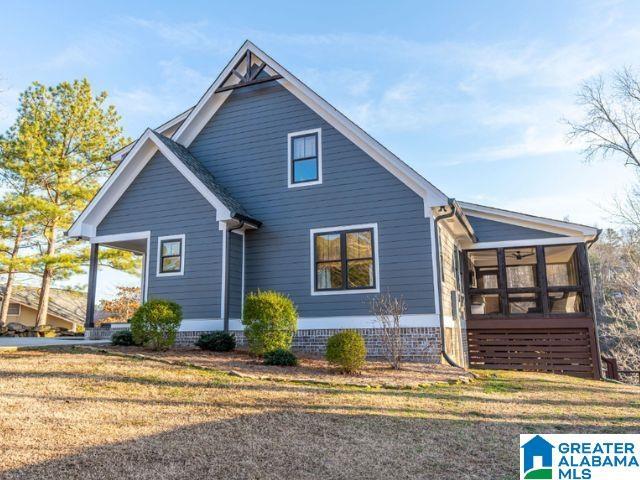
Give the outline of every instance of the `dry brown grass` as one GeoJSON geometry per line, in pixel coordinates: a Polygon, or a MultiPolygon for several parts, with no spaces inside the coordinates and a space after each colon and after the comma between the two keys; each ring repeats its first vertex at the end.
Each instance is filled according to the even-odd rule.
{"type": "Polygon", "coordinates": [[[471,379],[471,375],[462,369],[449,366],[407,362],[398,370],[391,369],[386,361],[367,361],[362,370],[356,374],[344,374],[331,367],[324,358],[298,354],[299,365],[295,367],[285,367],[264,365],[262,359],[252,356],[246,351],[240,349],[230,352],[220,353],[202,350],[196,347],[175,347],[166,351],[153,351],[140,347],[130,347],[106,346],[98,348],[89,347],[88,350],[99,350],[129,355],[142,355],[146,358],[155,358],[165,361],[183,363],[228,372],[233,372],[258,379],[294,381],[306,381],[339,385],[364,386],[394,388],[417,388],[436,382],[453,382],[471,379]]]}
{"type": "Polygon", "coordinates": [[[205,371],[113,356],[65,351],[38,351],[0,354],[0,479],[106,479],[299,478],[418,478],[511,479],[517,477],[519,432],[637,432],[640,421],[640,390],[636,387],[547,375],[507,373],[484,377],[468,385],[446,385],[415,391],[336,387],[325,387],[242,379],[205,371]]]}

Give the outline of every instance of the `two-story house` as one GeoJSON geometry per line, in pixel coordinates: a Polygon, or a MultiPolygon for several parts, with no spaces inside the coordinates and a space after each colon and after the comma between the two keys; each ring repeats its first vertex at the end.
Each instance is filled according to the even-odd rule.
{"type": "Polygon", "coordinates": [[[370,297],[384,291],[403,298],[409,308],[401,323],[408,357],[437,363],[443,359],[477,367],[538,369],[596,376],[599,370],[586,247],[598,237],[596,228],[452,200],[260,49],[247,40],[196,105],[155,130],[148,129],[135,143],[114,154],[120,165],[69,230],[68,236],[89,240],[92,246],[86,333],[91,336],[99,246],[127,249],[144,255],[143,298],[167,298],[180,303],[185,313],[180,340],[195,339],[199,333],[226,328],[240,334],[243,299],[249,291],[272,289],[289,295],[299,310],[299,328],[294,347],[320,353],[328,337],[341,329],[360,329],[368,342],[370,355],[379,355],[379,331],[369,307],[370,297]]]}

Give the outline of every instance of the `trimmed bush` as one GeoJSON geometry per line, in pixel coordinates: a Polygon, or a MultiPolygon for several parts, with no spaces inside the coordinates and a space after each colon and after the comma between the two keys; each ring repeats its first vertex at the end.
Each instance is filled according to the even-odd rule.
{"type": "Polygon", "coordinates": [[[159,299],[155,299],[147,302],[138,308],[131,319],[131,332],[135,343],[148,346],[155,350],[165,349],[173,345],[182,319],[182,309],[177,303],[166,300],[159,299]]]}
{"type": "Polygon", "coordinates": [[[271,351],[264,354],[264,365],[285,366],[298,366],[298,360],[294,353],[288,350],[282,349],[278,349],[271,351]]]}
{"type": "Polygon", "coordinates": [[[327,343],[327,347],[325,357],[329,363],[339,368],[344,373],[354,373],[359,371],[364,365],[367,351],[363,337],[357,332],[353,330],[346,330],[330,337],[327,343]]]}
{"type": "Polygon", "coordinates": [[[258,292],[247,295],[244,305],[243,318],[244,332],[251,352],[256,355],[263,355],[267,352],[279,349],[289,350],[295,333],[297,329],[297,319],[298,315],[295,306],[289,297],[274,291],[258,292]]]}
{"type": "Polygon", "coordinates": [[[113,345],[122,346],[132,346],[136,344],[134,341],[133,336],[130,330],[120,330],[122,331],[117,331],[112,334],[111,341],[113,345]]]}
{"type": "Polygon", "coordinates": [[[219,352],[225,352],[232,351],[236,346],[235,336],[227,332],[215,332],[213,333],[201,335],[195,345],[204,350],[219,352]]]}

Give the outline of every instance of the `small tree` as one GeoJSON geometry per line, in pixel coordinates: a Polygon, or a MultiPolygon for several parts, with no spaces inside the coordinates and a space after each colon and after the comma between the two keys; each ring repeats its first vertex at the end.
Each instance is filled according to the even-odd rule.
{"type": "Polygon", "coordinates": [[[99,308],[105,312],[109,313],[109,317],[100,321],[100,323],[124,323],[129,321],[135,312],[140,307],[141,292],[139,287],[130,287],[118,286],[116,297],[112,300],[101,300],[99,308]]]}
{"type": "Polygon", "coordinates": [[[390,365],[394,369],[400,369],[401,363],[404,351],[404,342],[402,337],[400,324],[401,318],[407,310],[407,306],[402,296],[398,297],[393,297],[389,291],[374,297],[370,301],[370,311],[376,318],[376,322],[382,333],[382,345],[385,356],[390,365]]]}

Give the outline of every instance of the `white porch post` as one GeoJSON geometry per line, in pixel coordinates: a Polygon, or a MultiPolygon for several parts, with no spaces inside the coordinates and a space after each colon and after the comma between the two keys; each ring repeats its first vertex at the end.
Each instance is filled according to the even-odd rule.
{"type": "Polygon", "coordinates": [[[95,299],[96,293],[97,273],[98,267],[98,257],[99,243],[92,243],[90,249],[89,274],[88,285],[87,300],[85,324],[85,328],[92,328],[94,325],[95,299]]]}

